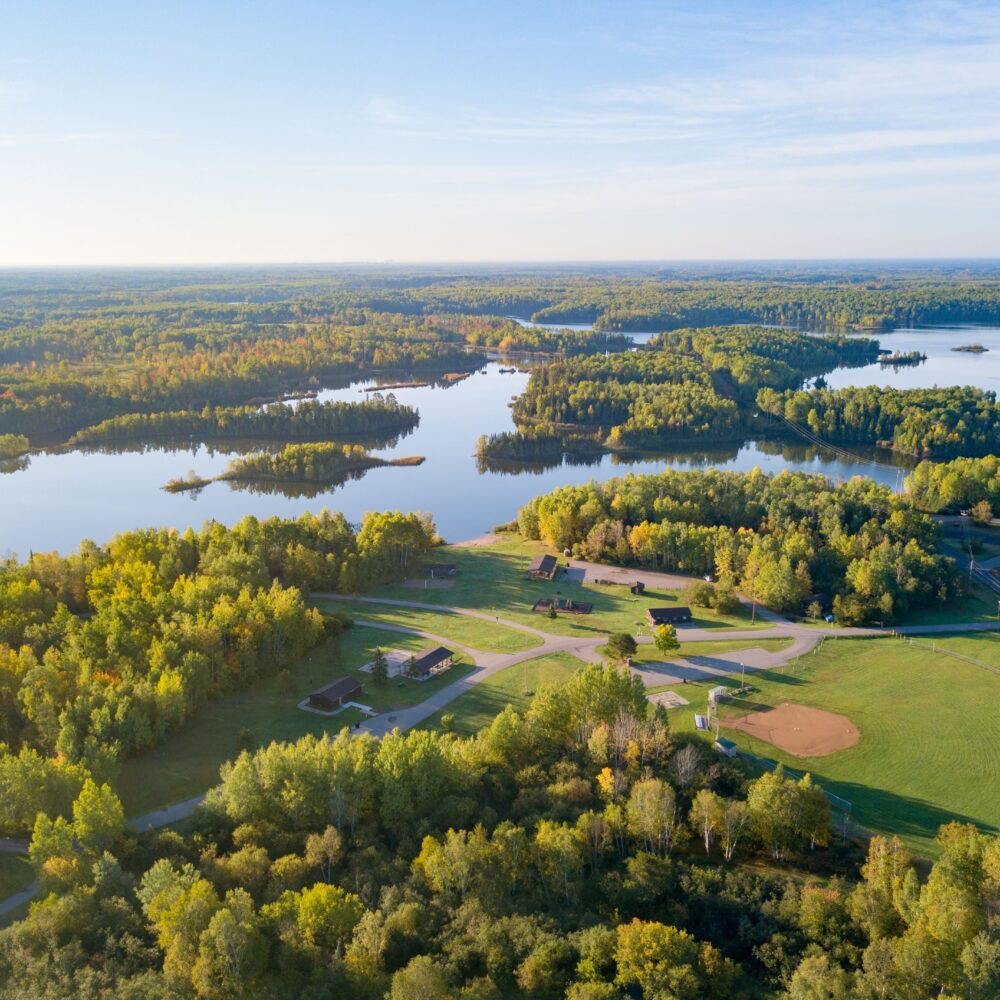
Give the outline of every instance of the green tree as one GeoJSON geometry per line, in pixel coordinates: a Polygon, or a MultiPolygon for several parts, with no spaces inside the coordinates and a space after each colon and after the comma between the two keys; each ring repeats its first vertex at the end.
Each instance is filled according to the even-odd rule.
{"type": "Polygon", "coordinates": [[[619,632],[610,634],[607,643],[607,649],[609,656],[618,661],[622,661],[635,655],[637,651],[637,644],[634,638],[628,633],[619,632]]]}
{"type": "Polygon", "coordinates": [[[654,635],[654,641],[657,649],[665,655],[680,649],[680,642],[678,638],[676,628],[670,624],[662,624],[656,628],[654,635]]]}
{"type": "Polygon", "coordinates": [[[712,843],[722,827],[723,821],[724,804],[722,799],[715,793],[707,789],[701,789],[693,800],[689,816],[689,821],[692,829],[698,831],[703,840],[706,856],[710,853],[712,843]]]}
{"type": "Polygon", "coordinates": [[[237,889],[227,894],[223,904],[212,916],[206,928],[199,936],[197,957],[191,969],[191,981],[199,997],[235,1000],[255,991],[256,986],[265,969],[268,955],[266,940],[262,932],[260,919],[254,908],[252,898],[243,890],[237,889]]]}
{"type": "Polygon", "coordinates": [[[386,658],[381,649],[377,647],[375,651],[371,669],[372,682],[378,686],[383,686],[387,683],[389,678],[386,658]]]}
{"type": "Polygon", "coordinates": [[[649,778],[636,782],[633,786],[625,809],[629,831],[634,838],[645,846],[647,850],[664,855],[670,855],[678,829],[676,810],[676,798],[673,787],[658,778],[649,778]]]}
{"type": "Polygon", "coordinates": [[[94,856],[99,855],[114,844],[125,830],[124,812],[120,800],[108,784],[99,785],[87,778],[73,806],[73,829],[74,835],[84,851],[94,856]]]}

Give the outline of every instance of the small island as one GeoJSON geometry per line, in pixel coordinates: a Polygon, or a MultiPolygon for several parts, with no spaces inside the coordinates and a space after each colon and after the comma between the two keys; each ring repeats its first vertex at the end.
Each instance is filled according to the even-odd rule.
{"type": "Polygon", "coordinates": [[[204,478],[198,475],[194,471],[190,471],[186,477],[182,477],[169,480],[162,488],[165,492],[175,493],[200,490],[215,480],[208,478],[204,478]]]}
{"type": "Polygon", "coordinates": [[[201,478],[191,471],[186,478],[172,479],[162,488],[170,493],[199,489],[213,482],[226,481],[235,483],[308,484],[315,486],[333,486],[362,474],[371,468],[389,466],[415,466],[423,463],[424,456],[412,456],[395,459],[387,459],[372,454],[360,445],[343,445],[331,442],[287,445],[279,452],[259,451],[233,459],[223,473],[213,478],[201,478]]]}
{"type": "Polygon", "coordinates": [[[979,343],[975,343],[971,344],[953,347],[951,350],[955,352],[975,353],[976,354],[987,353],[989,349],[979,343]]]}
{"type": "Polygon", "coordinates": [[[919,351],[903,352],[897,351],[891,354],[885,354],[879,358],[879,364],[884,367],[918,366],[927,360],[927,355],[919,351]]]}

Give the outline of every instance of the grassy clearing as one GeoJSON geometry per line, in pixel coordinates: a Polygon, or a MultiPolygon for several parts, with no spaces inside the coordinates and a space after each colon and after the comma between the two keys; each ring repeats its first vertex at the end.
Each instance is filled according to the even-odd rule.
{"type": "MultiPolygon", "coordinates": [[[[318,599],[314,602],[322,610],[333,610],[345,613],[354,618],[363,618],[384,624],[416,629],[445,637],[472,648],[490,652],[515,652],[530,649],[542,644],[543,640],[537,636],[499,625],[495,623],[465,616],[405,607],[383,605],[361,602],[318,599]]],[[[420,640],[426,648],[428,640],[420,640]]],[[[412,600],[424,600],[410,596],[412,600]]]]}
{"type": "Polygon", "coordinates": [[[453,731],[463,735],[470,735],[487,725],[509,704],[519,711],[523,711],[534,692],[546,686],[563,682],[585,664],[571,654],[555,653],[521,662],[491,675],[455,700],[442,712],[435,713],[422,724],[422,728],[439,728],[442,714],[451,713],[456,717],[453,731]]]}
{"type": "MultiPolygon", "coordinates": [[[[517,539],[505,539],[483,547],[446,546],[434,551],[433,562],[454,563],[459,569],[453,587],[445,589],[410,589],[397,584],[379,589],[374,595],[482,611],[535,627],[554,634],[570,635],[647,630],[646,608],[687,603],[681,591],[661,589],[634,597],[625,586],[600,586],[567,581],[563,575],[553,582],[527,580],[526,572],[532,557],[549,550],[538,544],[517,539]],[[556,620],[530,609],[542,597],[556,597],[594,604],[590,615],[578,616],[562,613],[556,620]]],[[[771,623],[759,620],[752,627],[750,611],[742,608],[732,615],[720,615],[709,609],[695,608],[694,627],[719,629],[753,627],[763,630],[772,627],[771,623]]]]}
{"type": "Polygon", "coordinates": [[[27,857],[19,854],[0,853],[0,900],[5,899],[11,895],[26,888],[34,881],[35,873],[27,857]]]}
{"type": "MultiPolygon", "coordinates": [[[[854,820],[871,830],[899,834],[916,852],[934,854],[933,838],[940,824],[956,819],[974,822],[991,833],[1000,825],[1000,801],[995,792],[1000,775],[1000,721],[994,707],[1000,692],[1000,676],[942,653],[949,649],[1000,666],[1000,635],[987,633],[933,639],[938,651],[895,639],[836,639],[780,669],[755,672],[748,678],[756,690],[741,702],[725,705],[723,719],[790,701],[848,715],[862,733],[857,746],[819,758],[796,758],[736,730],[727,733],[741,748],[811,773],[830,791],[852,802],[854,820]]],[[[692,704],[670,712],[672,726],[678,731],[693,731],[693,713],[705,710],[708,689],[719,681],[688,683],[683,691],[692,704]]]]}
{"type": "Polygon", "coordinates": [[[436,691],[470,672],[473,665],[461,658],[450,670],[425,682],[395,678],[379,689],[359,667],[371,661],[375,647],[418,651],[428,645],[425,639],[379,629],[358,626],[317,648],[294,668],[292,690],[285,690],[274,677],[204,706],[186,725],[163,744],[141,756],[124,762],[117,786],[129,817],[198,795],[217,782],[221,764],[239,754],[242,730],[249,730],[257,745],[296,739],[307,734],[336,733],[362,719],[361,712],[349,709],[330,717],[300,710],[296,705],[314,689],[341,675],[357,676],[366,687],[359,701],[382,712],[418,704],[436,691]]]}

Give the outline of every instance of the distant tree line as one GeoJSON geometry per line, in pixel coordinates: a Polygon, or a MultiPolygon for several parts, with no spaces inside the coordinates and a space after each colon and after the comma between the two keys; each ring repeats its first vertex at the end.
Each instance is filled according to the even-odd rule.
{"type": "Polygon", "coordinates": [[[383,436],[414,428],[420,420],[414,407],[402,405],[390,394],[386,397],[376,394],[360,402],[321,401],[306,399],[294,405],[278,403],[265,406],[221,407],[207,406],[197,412],[192,410],[123,415],[83,429],[70,438],[71,445],[114,444],[128,442],[148,442],[166,439],[183,439],[193,441],[211,441],[227,439],[318,440],[329,438],[383,436]]]}

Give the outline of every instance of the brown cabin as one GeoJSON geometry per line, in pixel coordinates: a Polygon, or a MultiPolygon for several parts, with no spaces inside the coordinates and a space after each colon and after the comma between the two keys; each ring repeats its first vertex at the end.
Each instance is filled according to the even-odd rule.
{"type": "Polygon", "coordinates": [[[690,622],[692,618],[692,613],[689,607],[683,606],[669,608],[651,608],[647,610],[647,617],[650,625],[655,628],[665,624],[677,624],[690,622]]]}
{"type": "Polygon", "coordinates": [[[331,711],[340,707],[346,702],[361,694],[364,686],[357,679],[350,677],[341,677],[322,688],[310,693],[308,701],[310,706],[323,711],[331,711]]]}
{"type": "Polygon", "coordinates": [[[544,555],[534,558],[529,566],[528,573],[529,578],[534,579],[542,579],[551,581],[555,578],[558,567],[558,563],[556,557],[549,555],[544,555]]]}

